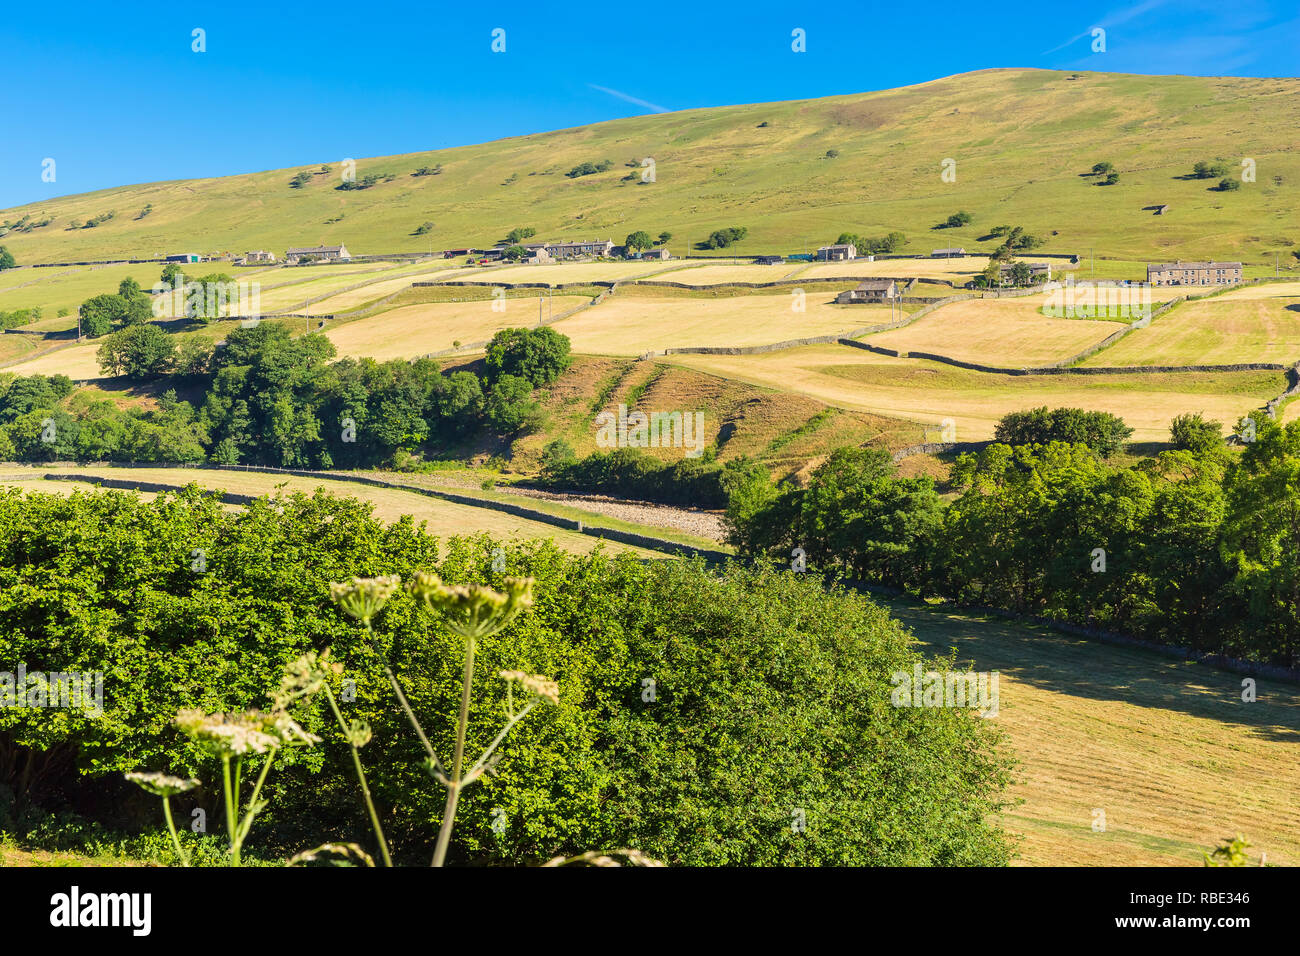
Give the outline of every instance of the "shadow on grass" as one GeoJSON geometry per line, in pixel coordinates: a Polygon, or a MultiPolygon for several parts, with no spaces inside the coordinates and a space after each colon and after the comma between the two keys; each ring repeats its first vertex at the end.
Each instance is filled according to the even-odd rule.
{"type": "Polygon", "coordinates": [[[1018,681],[1072,696],[1169,710],[1249,728],[1262,736],[1284,742],[1300,743],[1300,688],[1281,681],[1257,677],[1258,702],[1249,704],[1241,702],[1243,676],[1202,663],[1165,656],[1148,649],[1115,645],[1059,633],[1045,626],[984,616],[974,611],[931,607],[915,600],[872,594],[871,599],[887,609],[915,634],[927,652],[942,655],[955,648],[959,663],[971,662],[978,670],[996,670],[1018,681]]]}

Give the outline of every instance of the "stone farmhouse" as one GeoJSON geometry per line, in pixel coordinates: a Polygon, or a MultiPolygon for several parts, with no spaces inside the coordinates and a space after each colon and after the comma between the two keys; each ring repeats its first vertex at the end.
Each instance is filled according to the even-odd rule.
{"type": "Polygon", "coordinates": [[[857,258],[857,249],[855,245],[851,244],[837,244],[821,247],[817,250],[816,257],[817,261],[836,261],[851,260],[857,258]]]}
{"type": "Polygon", "coordinates": [[[894,279],[869,279],[860,283],[856,288],[842,292],[835,299],[837,304],[885,303],[890,302],[899,297],[899,290],[894,279]]]}
{"type": "Polygon", "coordinates": [[[1178,262],[1152,265],[1147,266],[1147,282],[1153,286],[1194,285],[1224,285],[1242,281],[1243,267],[1241,262],[1178,262]]]}
{"type": "Polygon", "coordinates": [[[558,260],[593,256],[611,256],[614,251],[614,243],[610,240],[599,240],[549,243],[544,244],[545,252],[551,257],[558,260]]]}
{"type": "Polygon", "coordinates": [[[291,248],[285,251],[285,263],[293,264],[308,258],[314,261],[345,261],[351,259],[351,255],[343,244],[336,246],[326,246],[291,248]]]}
{"type": "MultiPolygon", "coordinates": [[[[1051,264],[1043,262],[1028,262],[1023,264],[1028,267],[1031,281],[1037,283],[1051,280],[1052,274],[1051,264]]],[[[999,278],[1004,281],[1009,279],[1016,263],[1002,263],[999,267],[999,278]]]]}

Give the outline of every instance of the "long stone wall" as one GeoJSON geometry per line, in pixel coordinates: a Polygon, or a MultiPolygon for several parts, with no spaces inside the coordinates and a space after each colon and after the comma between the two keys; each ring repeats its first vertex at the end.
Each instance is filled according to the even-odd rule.
{"type": "MultiPolygon", "coordinates": [[[[692,546],[648,535],[611,528],[586,526],[582,521],[554,515],[547,512],[511,503],[480,498],[348,472],[327,472],[254,466],[215,466],[203,464],[178,465],[146,462],[101,463],[116,468],[186,468],[217,471],[240,471],[324,479],[403,491],[473,507],[496,511],[592,537],[614,541],[674,555],[698,556],[711,561],[721,561],[733,557],[725,552],[692,546]]],[[[115,489],[160,492],[180,490],[183,485],[102,476],[84,473],[49,471],[42,476],[48,480],[82,482],[115,489]]],[[[261,497],[213,491],[225,503],[247,505],[261,497]]]]}

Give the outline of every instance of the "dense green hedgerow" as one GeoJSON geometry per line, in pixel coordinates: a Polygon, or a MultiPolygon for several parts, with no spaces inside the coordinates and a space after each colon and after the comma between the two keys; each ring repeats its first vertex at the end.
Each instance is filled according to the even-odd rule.
{"type": "MultiPolygon", "coordinates": [[[[329,580],[435,568],[448,582],[497,582],[508,573],[535,576],[537,603],[529,613],[479,647],[468,751],[476,753],[500,724],[503,668],[555,677],[562,699],[520,724],[505,744],[499,772],[468,789],[460,805],[452,853],[459,862],[528,862],[563,853],[628,845],[675,864],[991,864],[1007,860],[1006,840],[993,821],[1009,771],[992,723],[958,710],[892,707],[890,675],[918,661],[911,639],[884,611],[856,594],[825,591],[817,581],[769,570],[564,554],[549,543],[505,546],[505,570],[493,570],[495,543],[485,538],[437,543],[406,520],[385,527],[355,500],[296,495],[229,512],[193,489],[149,502],[118,491],[70,496],[0,494],[0,669],[103,670],[106,709],[99,719],[71,711],[0,710],[0,784],[21,791],[20,769],[29,763],[45,776],[26,780],[33,800],[74,805],[117,827],[144,820],[157,806],[133,804],[120,773],[139,768],[200,776],[208,787],[173,800],[179,819],[187,820],[197,799],[217,822],[213,768],[168,722],[182,705],[215,711],[265,705],[283,665],[309,647],[329,647],[346,666],[335,693],[354,680],[357,694],[344,713],[370,721],[376,736],[361,752],[397,857],[427,863],[444,793],[420,768],[420,751],[386,686],[375,650],[328,602],[329,580]]],[[[278,762],[269,779],[272,803],[249,838],[254,848],[296,851],[334,837],[370,842],[345,745],[323,710],[298,715],[326,743],[278,762]]],[[[401,592],[376,620],[376,632],[440,753],[449,753],[463,648],[401,592]]]]}

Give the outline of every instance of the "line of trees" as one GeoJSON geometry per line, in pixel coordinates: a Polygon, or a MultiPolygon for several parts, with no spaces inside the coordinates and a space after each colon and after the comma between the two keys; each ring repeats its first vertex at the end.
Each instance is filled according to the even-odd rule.
{"type": "Polygon", "coordinates": [[[220,350],[190,342],[177,349],[173,338],[151,323],[125,328],[108,337],[98,354],[106,369],[141,378],[163,376],[163,383],[173,382],[156,409],[123,408],[83,392],[69,398],[71,383],[65,378],[0,376],[0,460],[130,460],[187,463],[207,461],[222,464],[248,463],[303,468],[357,467],[409,464],[416,453],[435,453],[460,444],[485,431],[508,438],[540,426],[543,412],[535,390],[553,382],[569,365],[569,340],[550,329],[503,329],[490,344],[482,376],[466,369],[445,375],[433,360],[378,362],[347,359],[336,361],[333,343],[317,333],[295,338],[279,322],[232,330],[220,350]],[[179,390],[200,388],[203,400],[196,404],[177,398],[179,390]]]}
{"type": "Polygon", "coordinates": [[[1300,661],[1300,422],[1281,427],[1260,412],[1252,417],[1255,437],[1234,460],[1225,449],[1216,424],[1195,416],[1180,416],[1175,437],[1187,446],[1126,467],[1112,467],[1084,443],[998,444],[957,459],[950,481],[958,496],[946,506],[928,477],[899,478],[884,450],[840,449],[814,472],[807,487],[777,487],[758,469],[733,472],[727,515],[730,539],[745,554],[789,561],[794,548],[803,548],[810,564],[858,578],[976,605],[993,606],[1125,633],[1158,642],[1291,667],[1300,661]]]}

